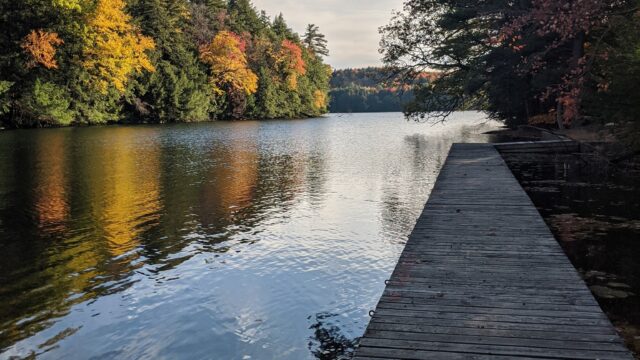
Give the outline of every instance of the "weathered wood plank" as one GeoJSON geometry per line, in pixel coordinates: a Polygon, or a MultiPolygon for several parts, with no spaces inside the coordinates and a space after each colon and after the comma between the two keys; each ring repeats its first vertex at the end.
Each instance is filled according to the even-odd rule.
{"type": "MultiPolygon", "coordinates": [[[[442,360],[492,360],[511,359],[514,357],[506,356],[501,356],[476,354],[430,351],[395,349],[375,348],[361,347],[353,359],[355,360],[370,359],[426,360],[427,359],[431,360],[435,359],[442,360]]],[[[519,358],[526,360],[540,360],[540,358],[519,358]]]]}
{"type": "Polygon", "coordinates": [[[584,311],[579,311],[574,309],[562,310],[546,310],[524,309],[497,308],[487,307],[477,307],[446,305],[432,305],[408,303],[388,302],[381,301],[378,305],[378,309],[391,309],[398,310],[421,311],[433,313],[439,313],[443,312],[452,313],[465,313],[477,315],[494,315],[498,314],[516,316],[529,316],[550,317],[556,319],[562,319],[566,318],[573,319],[589,319],[594,318],[606,321],[606,317],[602,314],[595,312],[592,307],[583,307],[584,311]]]}
{"type": "Polygon", "coordinates": [[[368,338],[381,339],[388,339],[438,342],[447,343],[456,343],[475,344],[517,346],[554,349],[594,350],[619,352],[620,348],[618,343],[612,343],[608,341],[599,342],[589,341],[573,341],[550,339],[533,339],[512,337],[494,336],[461,335],[443,334],[426,334],[418,332],[406,332],[370,329],[367,333],[368,338]]]}
{"type": "Polygon", "coordinates": [[[481,320],[475,321],[471,320],[465,321],[455,321],[444,319],[415,319],[407,317],[381,316],[374,321],[377,323],[425,326],[426,325],[431,326],[456,328],[489,329],[515,331],[563,332],[568,335],[579,334],[613,335],[616,332],[605,327],[569,325],[545,324],[529,323],[518,323],[496,322],[481,320]]]}
{"type": "MultiPolygon", "coordinates": [[[[354,359],[492,359],[511,358],[580,359],[632,359],[630,354],[588,289],[564,254],[530,200],[493,146],[480,144],[454,144],[435,185],[429,200],[408,240],[357,350],[354,359]]],[[[516,150],[540,148],[538,144],[513,145],[516,150]]]]}
{"type": "Polygon", "coordinates": [[[415,286],[442,291],[458,289],[469,289],[477,291],[492,292],[497,292],[508,291],[512,292],[516,291],[524,295],[537,294],[542,290],[551,294],[566,294],[567,291],[571,291],[575,293],[590,294],[589,290],[583,287],[571,287],[567,290],[567,286],[544,283],[534,284],[529,284],[529,286],[517,286],[512,284],[496,283],[481,283],[442,281],[436,281],[432,279],[424,278],[395,278],[387,282],[389,286],[394,287],[401,286],[405,286],[409,283],[415,286]]]}
{"type": "Polygon", "coordinates": [[[572,152],[580,152],[580,145],[578,142],[571,140],[551,140],[547,141],[518,142],[499,144],[494,145],[502,152],[507,153],[530,153],[535,152],[539,153],[550,152],[556,153],[561,152],[571,153],[572,152]]]}
{"type": "Polygon", "coordinates": [[[597,318],[569,317],[556,317],[549,315],[548,316],[512,314],[508,315],[500,314],[488,314],[476,312],[469,313],[465,312],[452,312],[445,309],[435,311],[431,310],[426,311],[409,309],[397,309],[382,307],[378,307],[376,313],[380,316],[411,317],[413,319],[435,319],[457,320],[465,322],[468,321],[487,321],[513,323],[547,324],[564,325],[588,326],[590,327],[601,326],[605,327],[609,325],[609,319],[601,317],[597,318]]]}
{"type": "Polygon", "coordinates": [[[504,346],[477,344],[452,343],[387,339],[362,338],[361,345],[378,348],[388,348],[418,350],[435,351],[441,351],[493,355],[516,356],[557,357],[568,359],[586,359],[590,360],[597,359],[628,359],[628,355],[624,352],[610,351],[585,350],[529,347],[521,346],[504,346]]]}
{"type": "Polygon", "coordinates": [[[561,331],[552,331],[548,329],[542,331],[534,329],[503,329],[489,328],[441,326],[425,324],[412,324],[372,321],[367,330],[377,330],[418,333],[427,335],[431,334],[436,335],[454,335],[487,336],[509,338],[515,337],[516,338],[536,340],[540,339],[545,340],[557,340],[562,341],[619,343],[622,343],[618,335],[614,333],[604,334],[594,333],[581,333],[561,331]]]}
{"type": "Polygon", "coordinates": [[[419,304],[432,305],[436,306],[443,305],[466,306],[472,308],[478,307],[485,308],[505,308],[516,309],[520,308],[527,309],[561,309],[565,307],[572,309],[591,307],[597,307],[596,303],[585,305],[579,304],[557,303],[514,302],[512,301],[485,301],[481,299],[459,298],[455,298],[425,297],[421,298],[411,297],[403,297],[384,294],[381,298],[389,302],[397,302],[419,304]]]}

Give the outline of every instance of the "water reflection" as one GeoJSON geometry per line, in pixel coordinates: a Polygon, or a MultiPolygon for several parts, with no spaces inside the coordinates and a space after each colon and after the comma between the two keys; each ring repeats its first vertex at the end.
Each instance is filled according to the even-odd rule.
{"type": "Polygon", "coordinates": [[[0,317],[0,357],[35,355],[42,358],[157,358],[331,358],[350,355],[354,340],[363,333],[367,318],[426,199],[451,142],[456,139],[485,140],[479,133],[488,129],[467,127],[479,115],[465,112],[447,126],[431,127],[405,122],[399,114],[365,115],[297,121],[222,123],[185,126],[115,127],[13,131],[0,134],[0,317]]]}
{"type": "Polygon", "coordinates": [[[228,143],[215,147],[210,153],[211,161],[214,165],[210,167],[206,176],[207,180],[201,191],[199,212],[200,222],[206,227],[218,225],[222,219],[225,223],[234,223],[236,219],[244,218],[243,213],[252,206],[258,181],[259,158],[255,135],[258,128],[254,125],[247,129],[243,129],[247,136],[243,137],[235,136],[228,143]]]}
{"type": "Polygon", "coordinates": [[[599,156],[564,154],[511,154],[504,157],[547,222],[572,262],[581,274],[602,307],[626,340],[630,348],[638,352],[640,348],[633,339],[640,334],[640,266],[637,260],[640,253],[640,172],[632,166],[618,167],[599,156]]]}
{"type": "Polygon", "coordinates": [[[404,144],[405,150],[408,155],[411,166],[407,168],[401,164],[396,164],[384,187],[382,197],[382,211],[380,215],[382,224],[382,232],[380,236],[385,237],[389,242],[404,243],[407,235],[407,229],[412,229],[416,219],[415,214],[422,211],[425,203],[415,202],[409,205],[405,200],[412,196],[417,198],[426,199],[436,179],[448,152],[448,148],[443,141],[434,142],[424,134],[414,134],[404,137],[404,144]],[[432,186],[420,186],[425,183],[432,186]]]}
{"type": "Polygon", "coordinates": [[[310,327],[313,332],[308,345],[310,351],[316,359],[324,360],[351,359],[355,351],[356,341],[345,336],[342,332],[340,326],[340,315],[328,313],[320,313],[315,315],[314,323],[310,327]]]}
{"type": "Polygon", "coordinates": [[[65,229],[65,221],[69,215],[69,205],[67,201],[68,192],[67,180],[68,166],[67,157],[67,138],[64,133],[52,133],[47,141],[37,142],[35,151],[36,157],[39,164],[39,170],[35,175],[35,187],[34,192],[35,198],[34,202],[38,225],[43,233],[50,233],[63,232],[65,229]]]}
{"type": "MultiPolygon", "coordinates": [[[[111,141],[111,149],[100,149],[110,154],[99,161],[100,167],[85,167],[94,169],[84,180],[91,194],[90,206],[94,225],[99,236],[107,240],[106,248],[114,258],[129,253],[140,245],[141,234],[151,227],[156,226],[162,206],[160,199],[159,166],[159,149],[154,147],[144,147],[137,149],[127,143],[128,133],[136,130],[132,128],[126,128],[126,132],[111,141]]],[[[94,154],[85,157],[86,161],[94,161],[103,154],[94,154]]]]}

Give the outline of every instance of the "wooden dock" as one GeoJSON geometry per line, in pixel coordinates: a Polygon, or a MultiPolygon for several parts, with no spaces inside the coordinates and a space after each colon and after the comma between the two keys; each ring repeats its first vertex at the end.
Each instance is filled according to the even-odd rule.
{"type": "Polygon", "coordinates": [[[355,353],[354,359],[631,359],[631,355],[528,197],[494,147],[487,144],[454,144],[428,202],[411,235],[355,353]]]}

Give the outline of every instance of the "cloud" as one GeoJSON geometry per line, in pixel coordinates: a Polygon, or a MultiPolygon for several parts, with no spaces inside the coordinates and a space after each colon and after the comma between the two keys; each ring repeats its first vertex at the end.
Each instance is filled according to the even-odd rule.
{"type": "Polygon", "coordinates": [[[329,41],[330,56],[326,61],[335,68],[358,67],[377,65],[381,64],[381,56],[378,52],[380,38],[378,28],[388,23],[394,9],[399,10],[402,6],[402,0],[314,0],[253,0],[254,5],[260,10],[265,10],[271,18],[281,12],[291,28],[302,34],[307,24],[312,23],[318,25],[329,41]]]}

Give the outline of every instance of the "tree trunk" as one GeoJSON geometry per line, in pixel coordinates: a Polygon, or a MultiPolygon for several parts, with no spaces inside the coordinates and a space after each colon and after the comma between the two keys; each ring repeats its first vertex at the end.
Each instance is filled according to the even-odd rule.
{"type": "MultiPolygon", "coordinates": [[[[585,49],[586,35],[584,31],[580,31],[573,40],[572,47],[572,54],[570,70],[572,72],[570,75],[573,79],[573,87],[579,87],[579,77],[583,76],[580,69],[582,65],[580,62],[585,54],[585,49]]],[[[580,95],[577,95],[575,102],[575,115],[572,121],[580,118],[580,95]]],[[[564,126],[564,120],[560,111],[563,107],[559,102],[558,106],[559,126],[561,130],[564,126]]]]}
{"type": "Polygon", "coordinates": [[[574,69],[578,67],[580,59],[584,56],[585,52],[584,45],[585,45],[586,35],[584,31],[580,31],[576,36],[573,41],[572,56],[572,66],[574,69]]]}
{"type": "Polygon", "coordinates": [[[560,130],[564,129],[563,109],[562,103],[561,103],[559,99],[557,100],[556,119],[557,125],[560,130]]]}

